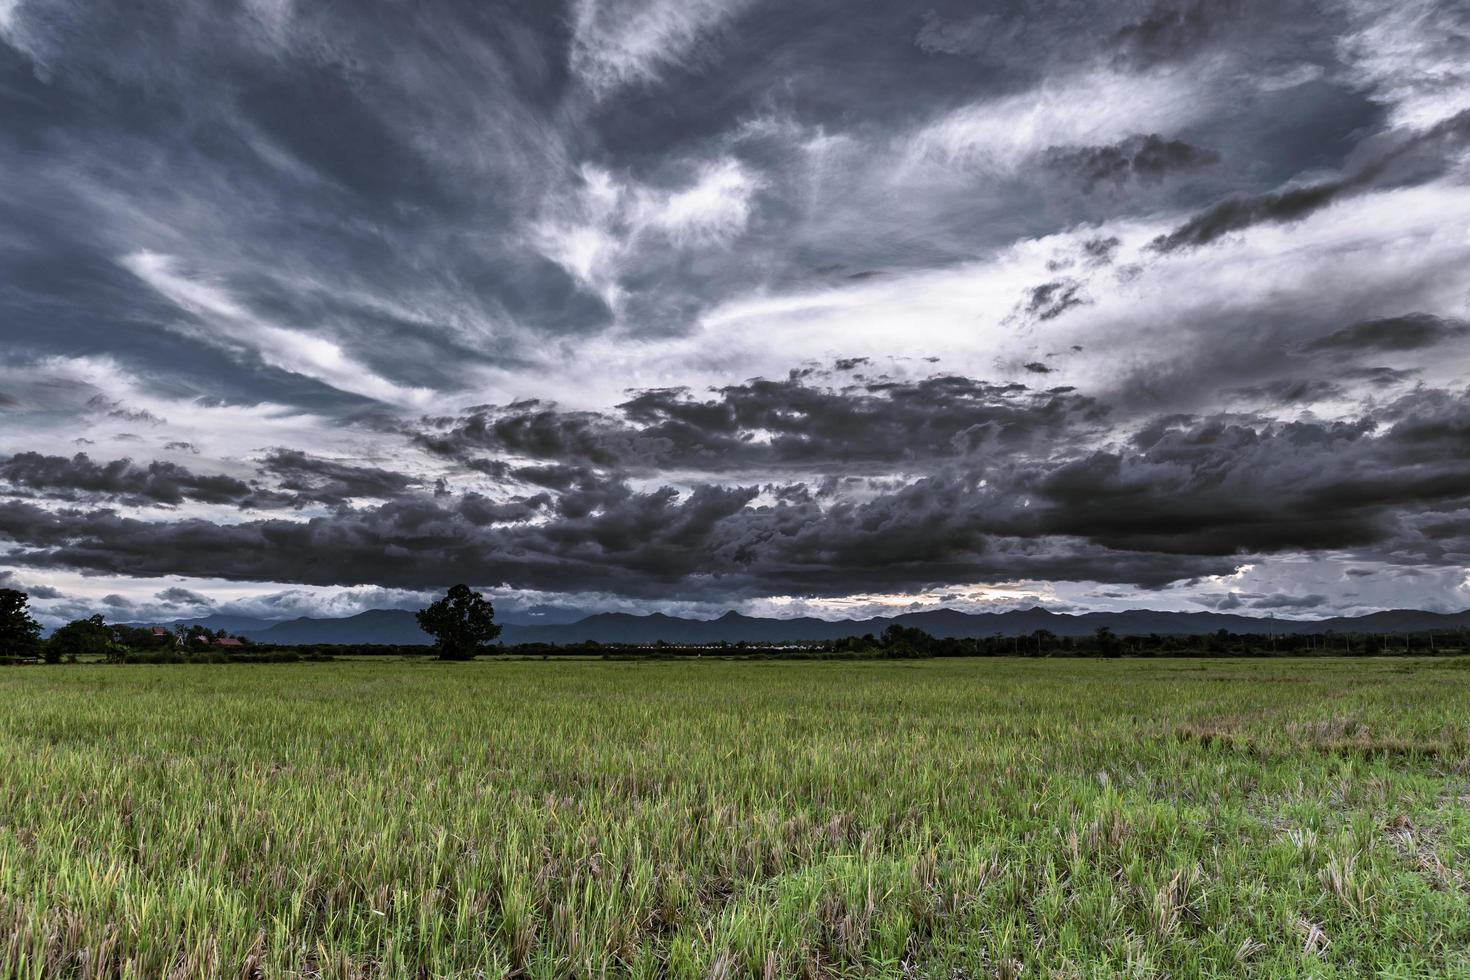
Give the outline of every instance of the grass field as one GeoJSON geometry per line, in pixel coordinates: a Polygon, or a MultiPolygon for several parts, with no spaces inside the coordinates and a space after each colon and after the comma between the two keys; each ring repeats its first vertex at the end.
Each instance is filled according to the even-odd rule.
{"type": "Polygon", "coordinates": [[[1450,661],[1399,660],[1292,661],[544,662],[364,662],[268,666],[38,667],[0,670],[0,976],[721,977],[1470,976],[1470,671],[1450,661]]]}

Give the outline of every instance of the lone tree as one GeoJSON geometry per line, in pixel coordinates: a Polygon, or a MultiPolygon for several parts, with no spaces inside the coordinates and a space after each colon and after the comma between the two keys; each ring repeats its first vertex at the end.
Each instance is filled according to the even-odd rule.
{"type": "Polygon", "coordinates": [[[468,660],[480,653],[489,651],[490,645],[499,635],[503,628],[493,622],[493,605],[463,583],[449,589],[446,596],[416,614],[419,625],[427,633],[435,637],[439,658],[445,660],[468,660]]]}
{"type": "Polygon", "coordinates": [[[0,589],[0,656],[17,657],[31,657],[39,653],[41,627],[29,614],[27,608],[29,596],[24,592],[12,589],[0,589]]]}

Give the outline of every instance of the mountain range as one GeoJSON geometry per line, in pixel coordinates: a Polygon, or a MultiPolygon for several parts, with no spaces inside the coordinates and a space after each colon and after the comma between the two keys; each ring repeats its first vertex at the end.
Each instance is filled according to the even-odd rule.
{"type": "MultiPolygon", "coordinates": [[[[524,616],[503,617],[503,644],[540,643],[568,644],[595,641],[602,643],[651,644],[660,641],[677,644],[809,642],[883,632],[891,623],[917,628],[937,637],[1023,636],[1044,628],[1059,636],[1085,636],[1105,625],[1118,635],[1202,635],[1214,632],[1292,634],[1328,632],[1351,633],[1382,633],[1470,629],[1470,611],[1439,613],[1415,610],[1390,610],[1354,617],[1336,617],[1319,620],[1290,620],[1211,612],[1170,612],[1143,610],[1066,614],[1037,607],[996,613],[966,613],[947,609],[864,619],[831,621],[808,617],[785,619],[750,617],[731,611],[713,621],[652,614],[599,613],[566,622],[570,611],[560,610],[546,620],[527,622],[524,616]]],[[[342,618],[302,618],[280,621],[218,615],[176,621],[219,629],[267,644],[427,644],[432,641],[419,628],[412,611],[377,609],[342,618]]]]}

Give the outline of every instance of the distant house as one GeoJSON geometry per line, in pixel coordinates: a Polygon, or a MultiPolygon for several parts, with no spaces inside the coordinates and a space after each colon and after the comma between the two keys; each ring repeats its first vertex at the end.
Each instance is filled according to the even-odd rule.
{"type": "Polygon", "coordinates": [[[199,647],[216,647],[239,648],[247,645],[247,641],[237,637],[216,637],[206,633],[198,633],[190,636],[190,642],[199,647]]]}
{"type": "Polygon", "coordinates": [[[184,638],[176,635],[166,627],[154,624],[147,629],[155,645],[160,647],[170,643],[177,648],[184,648],[184,638]]]}

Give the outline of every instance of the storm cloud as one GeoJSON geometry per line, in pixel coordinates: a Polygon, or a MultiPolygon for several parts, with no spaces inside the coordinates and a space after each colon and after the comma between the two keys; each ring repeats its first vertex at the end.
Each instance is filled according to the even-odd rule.
{"type": "Polygon", "coordinates": [[[1460,607],[1470,509],[1465,480],[1470,194],[1470,12],[1448,0],[1379,4],[1347,0],[1047,0],[990,4],[739,0],[380,4],[161,0],[147,14],[75,0],[10,0],[0,16],[0,570],[27,584],[48,622],[93,603],[137,615],[201,608],[344,608],[338,596],[416,597],[461,579],[531,604],[595,594],[619,610],[750,603],[822,614],[855,597],[1007,593],[1090,607],[1227,601],[1244,610],[1306,616],[1406,603],[1405,582],[1439,590],[1422,604],[1460,607]]]}
{"type": "Polygon", "coordinates": [[[1133,181],[1157,182],[1175,174],[1182,174],[1216,164],[1219,160],[1218,153],[1178,140],[1165,140],[1157,134],[1131,136],[1115,144],[1097,147],[1053,147],[1044,156],[1046,166],[1076,180],[1089,192],[1103,185],[1121,186],[1133,181]]]}
{"type": "MultiPolygon", "coordinates": [[[[401,588],[440,587],[456,576],[537,591],[614,591],[650,599],[673,589],[690,596],[752,597],[779,591],[821,596],[886,587],[917,590],[1008,574],[1158,587],[1184,578],[1228,573],[1243,556],[1334,548],[1435,563],[1470,558],[1470,531],[1443,523],[1470,506],[1470,394],[1410,394],[1352,422],[1281,422],[1242,416],[1160,418],[1141,427],[1124,442],[1088,450],[1083,430],[1066,450],[1054,439],[1045,453],[945,454],[927,459],[927,474],[868,481],[864,493],[766,493],[760,486],[709,482],[724,469],[716,457],[682,489],[669,485],[638,489],[623,472],[580,471],[568,480],[520,477],[549,489],[495,503],[476,493],[421,495],[300,520],[214,521],[190,518],[161,525],[108,509],[47,509],[22,500],[0,506],[0,533],[16,545],[10,558],[20,566],[81,568],[98,573],[213,575],[309,585],[364,584],[401,588]]],[[[666,426],[666,404],[651,410],[639,403],[646,430],[666,426]]]]}
{"type": "Polygon", "coordinates": [[[1307,343],[1304,349],[1309,352],[1408,351],[1430,347],[1470,333],[1470,324],[1422,313],[1361,321],[1307,343]]]}
{"type": "Polygon", "coordinates": [[[154,461],[140,467],[127,458],[97,463],[83,452],[69,458],[28,452],[14,455],[0,462],[0,479],[17,489],[34,490],[63,500],[78,495],[93,495],[118,498],[134,503],[148,503],[175,506],[188,499],[208,503],[238,503],[250,495],[252,489],[245,482],[226,476],[199,475],[172,463],[154,461]]]}

